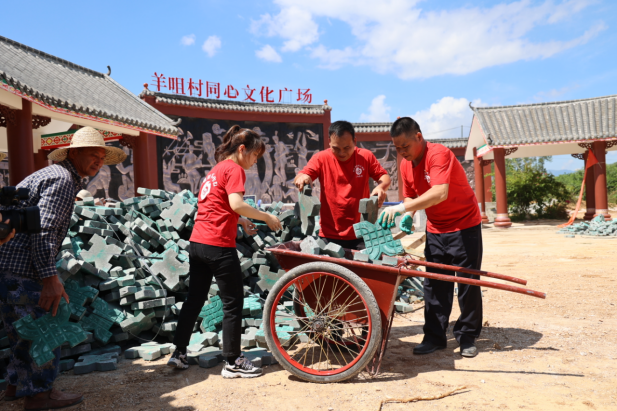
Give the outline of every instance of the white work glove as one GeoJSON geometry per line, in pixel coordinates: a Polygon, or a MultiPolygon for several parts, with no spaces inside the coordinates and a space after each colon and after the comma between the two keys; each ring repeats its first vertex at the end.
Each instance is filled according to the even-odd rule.
{"type": "Polygon", "coordinates": [[[377,224],[381,225],[385,229],[389,229],[395,226],[395,221],[396,217],[406,212],[405,207],[403,202],[399,204],[394,206],[387,207],[383,210],[378,219],[377,224]]]}

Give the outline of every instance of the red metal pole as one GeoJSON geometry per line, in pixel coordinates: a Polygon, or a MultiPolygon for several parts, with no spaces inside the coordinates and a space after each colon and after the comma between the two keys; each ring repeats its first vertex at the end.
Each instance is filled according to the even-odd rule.
{"type": "Polygon", "coordinates": [[[501,148],[495,148],[493,151],[494,155],[495,171],[495,184],[497,207],[497,214],[495,220],[495,227],[506,228],[510,227],[512,224],[508,214],[506,179],[505,152],[505,149],[501,148]]]}
{"type": "Polygon", "coordinates": [[[443,264],[435,263],[407,258],[399,258],[399,262],[402,263],[417,265],[439,269],[460,272],[469,274],[489,277],[499,279],[516,283],[523,285],[527,284],[527,280],[491,272],[447,265],[443,264]]]}
{"type": "Polygon", "coordinates": [[[546,293],[541,292],[514,286],[496,283],[486,281],[470,279],[462,277],[438,274],[413,270],[401,269],[401,275],[412,277],[421,277],[450,282],[454,282],[462,284],[481,286],[528,295],[544,299],[546,298],[546,293]]]}
{"type": "Polygon", "coordinates": [[[15,110],[15,124],[11,124],[7,122],[7,144],[9,160],[9,184],[13,187],[35,171],[33,148],[32,117],[32,104],[29,100],[22,99],[22,110],[15,110]]]}

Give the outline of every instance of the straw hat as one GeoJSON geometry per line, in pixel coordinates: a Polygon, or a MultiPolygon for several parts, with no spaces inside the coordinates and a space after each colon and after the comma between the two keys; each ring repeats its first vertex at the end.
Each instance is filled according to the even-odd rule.
{"type": "Polygon", "coordinates": [[[74,134],[69,147],[57,149],[53,151],[48,155],[48,159],[58,162],[63,161],[67,158],[68,149],[91,147],[98,147],[106,149],[106,155],[104,161],[104,165],[114,165],[123,162],[127,156],[122,149],[108,146],[106,146],[103,136],[95,129],[91,127],[83,127],[74,134]]]}

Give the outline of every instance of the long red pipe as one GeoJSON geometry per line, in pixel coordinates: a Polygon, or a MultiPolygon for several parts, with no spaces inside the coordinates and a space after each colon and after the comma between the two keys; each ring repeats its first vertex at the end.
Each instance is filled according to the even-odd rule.
{"type": "Polygon", "coordinates": [[[469,274],[489,277],[499,279],[516,283],[523,285],[527,284],[526,280],[513,277],[496,273],[473,269],[465,268],[430,262],[407,258],[399,258],[399,262],[403,262],[407,264],[419,265],[433,268],[461,272],[469,274]]]}

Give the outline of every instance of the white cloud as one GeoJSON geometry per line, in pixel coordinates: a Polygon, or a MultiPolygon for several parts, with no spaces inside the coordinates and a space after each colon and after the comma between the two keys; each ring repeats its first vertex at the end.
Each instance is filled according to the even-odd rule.
{"type": "Polygon", "coordinates": [[[195,38],[197,37],[193,34],[188,35],[184,36],[183,36],[180,41],[182,45],[187,46],[193,45],[195,42],[195,38]]]}
{"type": "Polygon", "coordinates": [[[218,51],[221,47],[221,40],[218,36],[212,35],[212,36],[208,37],[206,41],[202,44],[202,49],[209,57],[213,57],[218,51]]]}
{"type": "Polygon", "coordinates": [[[313,20],[311,11],[294,5],[290,5],[282,8],[281,12],[275,16],[268,14],[262,15],[260,19],[252,23],[251,30],[254,34],[269,36],[278,36],[286,40],[282,49],[284,51],[296,51],[305,46],[313,43],[318,40],[319,35],[318,30],[318,25],[313,20]]]}
{"type": "Polygon", "coordinates": [[[272,46],[268,45],[265,45],[264,47],[256,51],[255,53],[257,57],[265,61],[278,63],[282,62],[282,58],[281,57],[272,46]]]}
{"type": "Polygon", "coordinates": [[[547,58],[565,50],[586,43],[607,27],[602,23],[593,24],[583,35],[567,40],[532,41],[529,36],[536,27],[554,25],[574,16],[595,0],[547,0],[539,5],[527,0],[497,4],[486,8],[465,6],[461,8],[426,12],[417,7],[419,0],[327,0],[273,0],[282,10],[274,16],[266,14],[252,24],[252,32],[258,35],[275,36],[283,40],[283,51],[297,51],[305,48],[324,68],[336,69],[345,65],[366,65],[381,73],[393,72],[402,79],[423,78],[446,74],[462,75],[493,66],[524,60],[547,58]],[[319,17],[325,22],[336,19],[348,24],[355,41],[340,48],[331,48],[319,43],[320,32],[319,17]]]}
{"type": "Polygon", "coordinates": [[[385,104],[386,95],[379,95],[372,100],[371,104],[368,109],[368,114],[362,113],[360,117],[360,121],[369,122],[385,122],[390,121],[390,114],[391,107],[385,104]]]}
{"type": "MultiPolygon", "coordinates": [[[[460,137],[460,125],[464,126],[464,137],[468,136],[473,113],[469,106],[470,101],[465,98],[456,98],[448,96],[442,98],[428,108],[417,112],[410,116],[419,123],[424,136],[428,139],[439,138],[449,138],[460,137]]],[[[479,100],[474,100],[472,103],[473,107],[486,105],[479,100]]]]}

